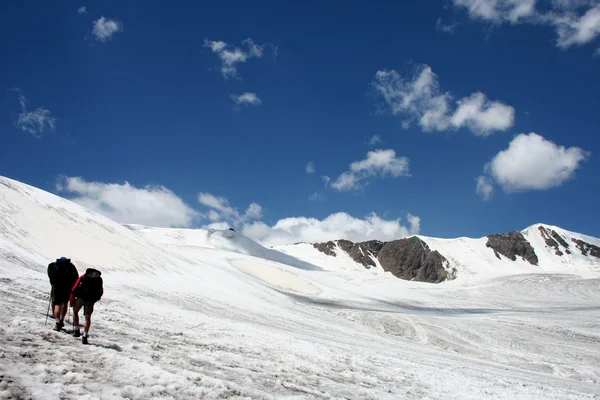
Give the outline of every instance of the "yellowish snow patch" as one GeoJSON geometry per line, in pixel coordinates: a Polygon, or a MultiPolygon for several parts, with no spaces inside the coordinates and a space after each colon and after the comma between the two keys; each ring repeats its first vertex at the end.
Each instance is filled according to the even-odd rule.
{"type": "Polygon", "coordinates": [[[251,259],[233,259],[229,261],[231,265],[243,272],[248,274],[280,289],[289,290],[306,294],[317,294],[321,291],[308,281],[299,277],[293,273],[276,267],[269,263],[251,259]]]}

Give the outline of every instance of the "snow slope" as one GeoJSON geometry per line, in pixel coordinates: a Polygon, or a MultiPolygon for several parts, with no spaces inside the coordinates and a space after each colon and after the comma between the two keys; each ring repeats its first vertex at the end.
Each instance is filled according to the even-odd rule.
{"type": "Polygon", "coordinates": [[[425,238],[430,246],[445,246],[461,263],[466,278],[438,285],[401,281],[380,270],[359,268],[351,259],[324,256],[308,244],[268,250],[240,234],[229,231],[174,230],[121,225],[66,200],[21,183],[0,176],[0,368],[0,398],[67,399],[83,398],[134,399],[160,398],[353,399],[475,399],[488,398],[591,399],[600,397],[600,275],[574,258],[568,265],[555,267],[561,273],[548,273],[515,263],[510,271],[496,258],[488,259],[476,239],[448,241],[425,238]],[[45,271],[48,262],[62,255],[71,257],[81,273],[89,265],[104,271],[105,295],[96,307],[89,347],[64,334],[54,332],[44,323],[49,287],[45,271]],[[494,265],[506,269],[499,274],[494,265]]]}

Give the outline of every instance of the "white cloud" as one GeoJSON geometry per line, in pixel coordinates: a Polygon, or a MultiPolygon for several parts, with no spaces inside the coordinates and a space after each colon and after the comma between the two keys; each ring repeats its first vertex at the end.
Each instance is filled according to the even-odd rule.
{"type": "Polygon", "coordinates": [[[481,20],[495,24],[501,24],[507,22],[512,24],[523,23],[552,26],[556,30],[557,38],[556,45],[562,49],[577,45],[583,45],[596,39],[600,34],[600,5],[597,0],[553,0],[549,2],[544,2],[542,7],[536,9],[536,0],[453,0],[454,6],[468,10],[470,18],[481,20]]]}
{"type": "Polygon", "coordinates": [[[366,159],[354,162],[350,166],[349,171],[343,173],[330,185],[334,188],[340,191],[346,191],[360,189],[362,181],[371,177],[378,176],[385,177],[389,176],[394,177],[405,176],[409,175],[409,159],[405,157],[396,157],[395,151],[391,149],[384,150],[368,151],[366,159]]]}
{"type": "Polygon", "coordinates": [[[557,45],[562,48],[567,48],[573,45],[582,45],[592,41],[600,34],[600,4],[595,7],[590,9],[581,16],[574,15],[573,13],[568,13],[561,15],[556,15],[550,18],[556,29],[558,37],[557,41],[557,45]]]}
{"type": "Polygon", "coordinates": [[[216,211],[212,209],[210,209],[207,214],[207,218],[211,221],[218,221],[221,219],[221,215],[216,211]]]}
{"type": "Polygon", "coordinates": [[[494,131],[505,131],[513,125],[515,109],[496,101],[491,102],[487,100],[484,94],[480,92],[477,92],[458,101],[458,106],[451,118],[451,126],[458,127],[466,126],[473,132],[480,135],[488,135],[494,131]]]}
{"type": "Polygon", "coordinates": [[[235,107],[238,108],[242,105],[259,105],[262,103],[260,99],[257,95],[256,93],[250,92],[246,92],[240,95],[231,95],[231,97],[235,104],[235,107]]]}
{"type": "Polygon", "coordinates": [[[226,230],[230,228],[231,226],[229,223],[225,222],[215,222],[207,225],[205,225],[202,227],[205,229],[224,230],[226,230]]]}
{"type": "Polygon", "coordinates": [[[27,110],[27,100],[23,94],[21,94],[19,89],[13,89],[19,93],[19,102],[21,107],[21,111],[17,116],[15,123],[16,127],[30,134],[36,138],[41,138],[46,131],[54,131],[56,126],[56,118],[52,117],[50,111],[42,107],[39,107],[34,110],[27,110]]]}
{"type": "MultiPolygon", "coordinates": [[[[236,64],[243,63],[252,58],[261,58],[264,53],[264,46],[258,45],[250,38],[245,39],[242,43],[246,48],[245,50],[237,47],[232,46],[223,41],[212,41],[206,38],[204,39],[204,47],[210,48],[212,52],[217,54],[221,62],[221,72],[224,78],[226,79],[234,77],[238,77],[236,64]]],[[[275,52],[276,48],[273,47],[275,52]]]]}
{"type": "Polygon", "coordinates": [[[481,175],[476,180],[476,193],[485,201],[489,200],[493,197],[494,189],[492,182],[488,177],[481,175]]]}
{"type": "Polygon", "coordinates": [[[121,223],[131,223],[162,227],[189,227],[200,215],[170,190],[162,186],[146,186],[138,189],[127,182],[120,184],[97,182],[89,182],[79,177],[64,177],[59,180],[56,189],[60,192],[64,192],[71,196],[71,200],[121,223]]]}
{"type": "Polygon", "coordinates": [[[98,20],[94,21],[94,25],[92,31],[92,33],[96,40],[103,43],[108,41],[115,34],[123,30],[123,24],[113,19],[106,18],[102,15],[98,20]]]}
{"type": "Polygon", "coordinates": [[[455,6],[466,8],[470,16],[475,19],[480,19],[495,23],[507,22],[516,23],[521,19],[532,16],[535,11],[535,0],[454,0],[455,6]]]}
{"type": "Polygon", "coordinates": [[[559,146],[535,133],[517,135],[510,143],[508,148],[499,152],[484,168],[487,174],[497,182],[507,192],[531,190],[543,190],[562,185],[566,181],[574,177],[575,172],[582,162],[592,154],[577,147],[566,148],[563,146],[559,146]]]}
{"type": "Polygon", "coordinates": [[[81,6],[77,11],[80,15],[83,15],[87,14],[87,8],[85,6],[81,6]]]}
{"type": "Polygon", "coordinates": [[[316,171],[316,169],[313,162],[309,162],[306,166],[305,169],[308,174],[314,174],[316,171]]]}
{"type": "Polygon", "coordinates": [[[256,203],[251,203],[243,214],[239,212],[237,208],[232,207],[229,202],[225,197],[219,197],[209,193],[200,193],[198,196],[199,203],[209,208],[208,217],[211,221],[218,222],[227,222],[234,226],[238,226],[251,220],[262,219],[262,207],[256,203]]]}
{"type": "Polygon", "coordinates": [[[231,215],[237,213],[229,204],[228,200],[223,197],[218,197],[209,193],[200,193],[198,196],[198,200],[201,204],[213,209],[225,215],[231,215]]]}
{"type": "Polygon", "coordinates": [[[245,217],[249,219],[261,219],[262,217],[262,208],[259,204],[255,203],[251,203],[245,213],[245,217]]]}
{"type": "Polygon", "coordinates": [[[420,218],[409,214],[407,219],[409,226],[402,225],[400,218],[393,220],[384,220],[373,212],[364,219],[355,218],[346,213],[341,212],[330,215],[322,220],[311,218],[301,217],[280,219],[275,225],[270,226],[262,222],[255,222],[244,226],[242,230],[243,234],[266,245],[276,245],[303,242],[313,243],[318,242],[325,242],[330,240],[345,239],[355,242],[370,240],[379,240],[386,241],[398,239],[420,233],[420,218]]]}
{"type": "Polygon", "coordinates": [[[383,142],[380,136],[381,135],[374,135],[369,139],[368,144],[373,145],[380,144],[383,142]]]}
{"type": "Polygon", "coordinates": [[[444,131],[450,129],[466,128],[476,135],[486,136],[495,131],[509,129],[514,124],[515,109],[498,101],[489,101],[483,93],[476,92],[457,101],[457,108],[452,112],[451,103],[452,97],[450,93],[441,91],[437,76],[427,64],[417,67],[416,74],[407,80],[394,70],[381,70],[376,73],[372,86],[377,94],[381,96],[385,110],[393,115],[401,115],[405,117],[403,124],[405,128],[409,126],[411,122],[416,120],[424,131],[444,131]]]}

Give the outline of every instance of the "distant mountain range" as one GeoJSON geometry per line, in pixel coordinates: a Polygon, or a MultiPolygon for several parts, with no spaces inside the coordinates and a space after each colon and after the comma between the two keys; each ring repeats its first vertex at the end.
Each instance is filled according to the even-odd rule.
{"type": "Polygon", "coordinates": [[[494,234],[478,239],[461,238],[457,239],[440,239],[417,236],[384,242],[374,240],[356,243],[344,239],[313,244],[314,248],[331,257],[335,257],[342,252],[347,254],[357,263],[367,268],[380,267],[401,279],[429,282],[440,282],[458,277],[460,266],[476,263],[474,259],[487,260],[493,255],[498,261],[515,263],[519,261],[528,263],[532,266],[552,269],[554,265],[571,267],[575,270],[587,269],[600,270],[600,240],[595,238],[567,231],[557,227],[541,224],[535,224],[520,232],[514,231],[503,234],[494,234]],[[474,255],[473,248],[478,254],[474,255]],[[485,240],[485,247],[481,246],[485,240]]]}

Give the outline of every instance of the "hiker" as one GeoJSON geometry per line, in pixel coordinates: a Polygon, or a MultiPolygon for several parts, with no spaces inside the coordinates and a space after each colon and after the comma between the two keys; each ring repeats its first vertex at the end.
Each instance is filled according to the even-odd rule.
{"type": "Polygon", "coordinates": [[[73,322],[74,328],[73,337],[81,337],[79,322],[79,311],[83,306],[85,319],[84,330],[82,340],[82,344],[88,344],[88,337],[91,324],[91,316],[93,312],[95,302],[99,301],[103,294],[103,281],[101,277],[101,272],[93,268],[88,268],[85,273],[78,278],[72,289],[70,299],[70,303],[73,308],[73,322]]]}
{"type": "Polygon", "coordinates": [[[60,331],[63,327],[66,314],[68,310],[68,302],[72,287],[79,275],[75,265],[67,257],[61,257],[48,265],[47,273],[52,287],[51,294],[51,299],[53,306],[53,314],[56,322],[53,330],[60,331]]]}

